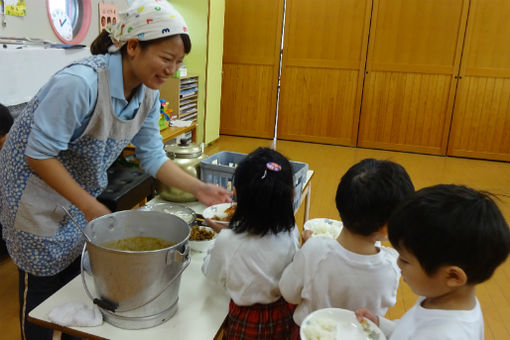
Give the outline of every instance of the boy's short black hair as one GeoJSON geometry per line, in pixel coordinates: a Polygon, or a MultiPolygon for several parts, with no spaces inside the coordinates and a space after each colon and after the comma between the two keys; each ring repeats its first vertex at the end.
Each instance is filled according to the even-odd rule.
{"type": "Polygon", "coordinates": [[[1,104],[0,105],[0,137],[2,137],[9,132],[10,129],[13,124],[13,119],[10,113],[8,108],[1,104]]]}
{"type": "Polygon", "coordinates": [[[388,226],[389,240],[396,249],[403,248],[414,255],[428,275],[434,274],[441,266],[448,265],[458,266],[464,270],[468,278],[468,284],[475,284],[480,283],[490,278],[494,271],[507,257],[510,251],[510,232],[507,224],[500,210],[488,193],[479,192],[468,187],[455,185],[437,185],[419,190],[412,197],[397,208],[391,217],[388,226]]]}
{"type": "Polygon", "coordinates": [[[400,165],[391,161],[371,159],[361,161],[353,166],[342,176],[336,192],[336,206],[345,228],[356,234],[367,236],[377,231],[386,224],[391,213],[398,204],[414,192],[414,187],[409,176],[404,168],[400,165]]]}
{"type": "Polygon", "coordinates": [[[239,163],[234,173],[233,183],[236,193],[237,207],[230,223],[231,228],[235,233],[247,232],[258,235],[264,235],[268,233],[276,234],[282,231],[291,231],[295,225],[293,202],[294,189],[293,182],[293,172],[290,162],[281,154],[271,149],[259,147],[239,163]],[[271,162],[277,163],[281,167],[281,171],[272,171],[265,166],[271,162]]]}

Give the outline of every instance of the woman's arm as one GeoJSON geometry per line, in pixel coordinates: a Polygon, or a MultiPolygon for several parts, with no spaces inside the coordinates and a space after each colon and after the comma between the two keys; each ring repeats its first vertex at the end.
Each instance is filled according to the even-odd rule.
{"type": "Polygon", "coordinates": [[[178,166],[172,160],[167,160],[160,168],[155,177],[166,184],[193,194],[199,201],[208,206],[217,203],[230,202],[230,192],[223,188],[212,184],[205,183],[187,173],[178,166]]]}
{"type": "Polygon", "coordinates": [[[98,201],[78,184],[73,178],[60,161],[55,158],[41,159],[37,159],[26,156],[27,162],[33,171],[38,175],[51,187],[61,195],[81,210],[84,214],[87,221],[89,221],[97,217],[102,216],[111,212],[108,208],[98,201]]]}

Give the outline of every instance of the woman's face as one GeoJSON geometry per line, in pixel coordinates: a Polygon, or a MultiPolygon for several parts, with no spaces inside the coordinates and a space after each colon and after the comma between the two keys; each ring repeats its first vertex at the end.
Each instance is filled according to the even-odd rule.
{"type": "Polygon", "coordinates": [[[159,89],[168,78],[177,72],[185,55],[184,45],[181,36],[177,35],[152,44],[143,49],[139,46],[128,52],[131,57],[131,69],[136,79],[151,89],[159,89]]]}

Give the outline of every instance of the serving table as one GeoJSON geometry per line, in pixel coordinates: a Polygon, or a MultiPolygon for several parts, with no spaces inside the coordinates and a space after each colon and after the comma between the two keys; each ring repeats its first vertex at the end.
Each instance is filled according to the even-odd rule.
{"type": "MultiPolygon", "coordinates": [[[[82,284],[81,276],[79,275],[29,313],[28,320],[33,323],[38,325],[88,339],[134,340],[145,339],[194,339],[206,340],[220,338],[222,324],[228,311],[229,298],[223,287],[205,278],[201,271],[202,262],[206,254],[191,251],[191,262],[187,269],[182,273],[179,294],[178,310],[174,316],[164,323],[152,328],[137,330],[128,330],[115,327],[105,322],[101,326],[91,327],[66,327],[55,324],[49,320],[48,315],[53,308],[69,302],[75,302],[92,303],[86,294],[82,284]]],[[[304,222],[308,219],[309,213],[311,189],[311,180],[315,171],[309,169],[301,198],[300,206],[305,202],[304,222]]],[[[184,204],[199,214],[203,212],[205,206],[197,201],[184,204]]],[[[152,204],[160,202],[167,202],[156,196],[146,204],[152,204]]],[[[92,277],[86,275],[88,286],[93,287],[92,277]]]]}
{"type": "MultiPolygon", "coordinates": [[[[48,320],[48,313],[55,307],[68,302],[75,302],[92,303],[86,294],[79,275],[58,291],[44,302],[29,313],[28,320],[35,324],[88,339],[134,340],[147,339],[214,339],[228,311],[229,298],[224,289],[220,286],[211,281],[207,280],[201,271],[201,267],[205,253],[191,252],[191,262],[187,269],[182,273],[179,294],[178,310],[174,316],[164,323],[152,328],[137,330],[128,330],[115,327],[105,322],[101,326],[91,327],[62,327],[48,320]]],[[[93,286],[91,278],[88,286],[93,286]]]]}

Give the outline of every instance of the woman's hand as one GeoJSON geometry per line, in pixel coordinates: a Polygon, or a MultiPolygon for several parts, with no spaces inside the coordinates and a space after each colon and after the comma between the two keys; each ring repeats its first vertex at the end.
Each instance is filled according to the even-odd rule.
{"type": "Polygon", "coordinates": [[[219,186],[207,183],[203,183],[196,191],[194,194],[199,201],[205,205],[208,206],[215,204],[231,202],[231,192],[219,186]]]}
{"type": "Polygon", "coordinates": [[[360,309],[356,309],[355,314],[359,322],[362,322],[364,318],[365,318],[371,321],[378,326],[379,326],[379,318],[373,314],[366,308],[358,308],[360,309]]]}
{"type": "Polygon", "coordinates": [[[205,183],[187,173],[178,166],[172,161],[168,159],[161,167],[156,175],[156,177],[162,182],[168,185],[173,186],[181,190],[191,193],[201,202],[205,205],[208,206],[215,204],[222,203],[231,202],[231,193],[225,189],[216,185],[205,183]]]}

